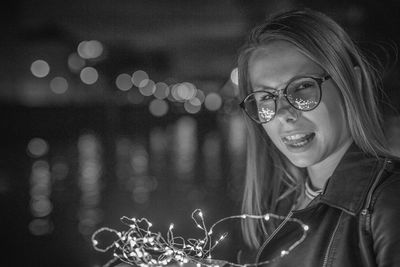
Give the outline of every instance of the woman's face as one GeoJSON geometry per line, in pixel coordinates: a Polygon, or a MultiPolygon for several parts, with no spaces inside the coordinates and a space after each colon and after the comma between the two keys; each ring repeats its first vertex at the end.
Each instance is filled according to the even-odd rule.
{"type": "MultiPolygon", "coordinates": [[[[321,162],[340,149],[351,137],[345,116],[344,105],[339,90],[331,78],[322,83],[322,96],[321,101],[317,107],[310,111],[301,111],[293,108],[283,96],[277,100],[277,107],[275,116],[270,122],[263,124],[264,129],[277,148],[295,165],[299,167],[309,167],[321,162]]],[[[293,77],[302,76],[323,77],[327,75],[322,68],[298,50],[296,46],[284,41],[275,41],[254,51],[249,59],[249,78],[254,91],[263,90],[283,89],[293,77]]]]}

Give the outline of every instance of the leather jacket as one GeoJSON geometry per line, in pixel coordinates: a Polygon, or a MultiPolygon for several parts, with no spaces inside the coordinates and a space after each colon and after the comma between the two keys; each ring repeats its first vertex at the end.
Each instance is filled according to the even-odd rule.
{"type": "Polygon", "coordinates": [[[261,246],[252,262],[261,262],[273,259],[267,266],[277,267],[292,266],[320,266],[325,267],[332,266],[345,267],[349,266],[384,267],[400,266],[400,170],[398,161],[367,156],[354,143],[345,154],[335,171],[326,184],[322,193],[318,196],[304,209],[292,211],[288,216],[299,219],[309,226],[306,239],[286,255],[281,256],[281,250],[288,250],[291,245],[303,235],[303,229],[296,223],[287,221],[271,240],[261,246]]]}

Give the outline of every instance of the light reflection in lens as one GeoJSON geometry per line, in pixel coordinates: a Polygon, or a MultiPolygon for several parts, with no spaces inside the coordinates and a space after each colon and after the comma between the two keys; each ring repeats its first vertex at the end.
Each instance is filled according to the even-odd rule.
{"type": "Polygon", "coordinates": [[[269,122],[275,115],[275,111],[271,109],[262,107],[258,108],[258,116],[260,121],[263,122],[269,122]]]}
{"type": "Polygon", "coordinates": [[[294,101],[295,105],[301,110],[309,110],[313,109],[317,104],[318,106],[318,102],[313,99],[306,99],[296,98],[294,101]]]}

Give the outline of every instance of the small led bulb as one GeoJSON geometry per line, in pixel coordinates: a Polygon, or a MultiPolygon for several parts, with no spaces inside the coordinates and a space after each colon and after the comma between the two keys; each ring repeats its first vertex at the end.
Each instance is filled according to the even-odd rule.
{"type": "Polygon", "coordinates": [[[288,251],[284,250],[281,251],[281,256],[287,255],[288,253],[288,251]]]}

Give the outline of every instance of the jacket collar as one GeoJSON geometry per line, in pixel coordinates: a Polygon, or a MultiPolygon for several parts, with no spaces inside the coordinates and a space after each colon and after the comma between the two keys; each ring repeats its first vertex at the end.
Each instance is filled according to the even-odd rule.
{"type": "Polygon", "coordinates": [[[358,146],[353,143],[346,152],[332,175],[327,182],[323,192],[318,201],[333,207],[338,208],[352,215],[356,215],[362,208],[370,187],[373,183],[377,174],[382,167],[382,160],[375,157],[369,156],[362,151],[358,146]]]}

